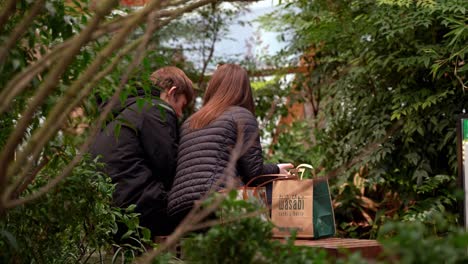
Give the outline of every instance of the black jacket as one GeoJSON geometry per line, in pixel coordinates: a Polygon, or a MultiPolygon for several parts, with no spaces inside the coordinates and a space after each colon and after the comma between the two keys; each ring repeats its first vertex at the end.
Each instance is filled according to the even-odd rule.
{"type": "Polygon", "coordinates": [[[169,215],[177,215],[183,213],[192,208],[194,202],[203,198],[204,194],[212,189],[219,190],[223,186],[217,186],[228,164],[231,152],[235,145],[238,134],[238,126],[241,130],[243,137],[243,153],[237,161],[235,173],[245,183],[253,177],[263,174],[278,173],[280,168],[273,164],[264,164],[258,131],[258,123],[253,114],[245,108],[235,106],[230,108],[214,121],[202,129],[191,131],[188,127],[190,119],[182,125],[176,172],[173,186],[169,194],[168,209],[169,215]]]}
{"type": "Polygon", "coordinates": [[[114,206],[125,208],[132,204],[137,204],[136,211],[144,214],[150,211],[158,210],[165,211],[167,203],[167,192],[170,188],[175,171],[178,142],[178,122],[174,110],[163,101],[152,99],[152,105],[148,103],[142,106],[136,103],[138,97],[128,98],[123,106],[119,106],[113,109],[114,118],[98,135],[94,144],[91,148],[91,153],[95,156],[101,156],[101,160],[105,163],[105,171],[116,185],[113,197],[114,206]]]}

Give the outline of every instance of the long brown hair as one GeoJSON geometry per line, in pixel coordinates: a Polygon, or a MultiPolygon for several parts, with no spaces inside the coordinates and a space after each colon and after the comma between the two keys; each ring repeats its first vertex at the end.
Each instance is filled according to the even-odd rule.
{"type": "Polygon", "coordinates": [[[232,64],[225,64],[218,67],[210,80],[204,96],[204,100],[202,108],[191,117],[189,127],[192,129],[196,129],[203,128],[218,117],[231,106],[240,106],[246,108],[254,114],[255,108],[249,78],[246,70],[238,65],[232,64]]]}

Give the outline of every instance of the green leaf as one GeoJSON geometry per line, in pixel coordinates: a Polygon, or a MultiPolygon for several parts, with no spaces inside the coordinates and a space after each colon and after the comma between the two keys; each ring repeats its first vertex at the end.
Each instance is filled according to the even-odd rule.
{"type": "Polygon", "coordinates": [[[114,127],[114,134],[116,138],[118,138],[120,134],[121,126],[122,126],[121,123],[116,123],[114,127]]]}
{"type": "Polygon", "coordinates": [[[139,111],[141,111],[146,103],[148,101],[144,98],[138,97],[136,100],[137,107],[139,111]]]}

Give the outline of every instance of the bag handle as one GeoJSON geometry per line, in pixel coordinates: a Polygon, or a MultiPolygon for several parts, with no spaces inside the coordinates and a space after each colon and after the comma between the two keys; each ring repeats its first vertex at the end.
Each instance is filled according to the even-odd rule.
{"type": "MultiPolygon", "coordinates": [[[[304,173],[306,168],[312,170],[312,172],[315,179],[315,172],[313,166],[309,164],[303,163],[304,164],[299,164],[296,168],[289,170],[293,172],[294,173],[289,174],[279,174],[281,173],[275,174],[265,174],[254,177],[247,182],[244,186],[249,187],[251,183],[260,178],[270,177],[274,177],[276,178],[272,180],[279,179],[297,179],[299,175],[295,175],[294,172],[301,172],[300,178],[302,181],[303,175],[304,173]]],[[[265,185],[265,183],[262,183],[260,187],[265,185]]]]}
{"type": "MultiPolygon", "coordinates": [[[[293,169],[292,168],[293,172],[300,173],[300,180],[304,179],[303,178],[304,173],[306,169],[310,169],[312,172],[313,178],[316,178],[315,171],[312,165],[304,163],[303,164],[299,164],[295,169],[293,169]]],[[[297,176],[299,176],[298,174],[297,176]]]]}
{"type": "Polygon", "coordinates": [[[243,198],[245,201],[248,197],[247,196],[246,188],[254,181],[259,178],[268,177],[274,177],[274,178],[266,181],[254,187],[253,195],[257,195],[257,188],[263,187],[268,184],[275,181],[293,180],[297,180],[298,179],[302,180],[305,169],[311,169],[313,174],[314,179],[315,178],[315,174],[313,166],[309,164],[299,164],[295,169],[289,170],[293,172],[290,174],[268,174],[257,176],[253,178],[243,186],[242,185],[243,191],[243,198]],[[301,172],[300,177],[298,177],[297,172],[301,172]]]}
{"type": "Polygon", "coordinates": [[[285,177],[275,178],[264,182],[258,185],[257,187],[263,187],[268,184],[275,181],[293,180],[297,180],[298,178],[297,176],[293,175],[287,175],[287,177],[285,177]]]}
{"type": "Polygon", "coordinates": [[[293,172],[290,174],[267,174],[261,175],[254,177],[247,182],[243,187],[242,185],[243,191],[243,199],[246,200],[247,198],[247,190],[246,192],[247,187],[249,187],[251,183],[260,178],[273,177],[275,178],[266,181],[262,183],[255,187],[254,188],[254,196],[257,192],[257,188],[262,187],[274,181],[281,180],[289,180],[298,179],[298,177],[301,181],[303,178],[304,173],[306,169],[310,169],[312,171],[313,177],[314,178],[316,178],[315,171],[312,165],[304,163],[300,164],[295,168],[291,170],[289,170],[293,172]],[[296,174],[300,173],[300,177],[296,174]]]}
{"type": "Polygon", "coordinates": [[[276,177],[273,179],[286,178],[290,177],[293,175],[283,174],[265,174],[261,175],[254,177],[247,182],[244,186],[247,187],[249,187],[251,183],[260,178],[272,177],[276,177]]]}

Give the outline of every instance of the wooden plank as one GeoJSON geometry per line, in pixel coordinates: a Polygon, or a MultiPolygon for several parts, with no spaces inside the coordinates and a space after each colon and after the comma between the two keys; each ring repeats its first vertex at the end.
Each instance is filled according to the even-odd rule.
{"type": "MultiPolygon", "coordinates": [[[[360,252],[361,256],[367,259],[376,259],[382,251],[382,246],[378,241],[374,240],[361,239],[343,238],[323,238],[325,239],[310,240],[300,239],[296,239],[295,245],[300,246],[315,247],[325,249],[330,256],[337,258],[341,258],[346,257],[347,253],[351,253],[360,252]]],[[[283,239],[280,240],[284,241],[283,239]]]]}

